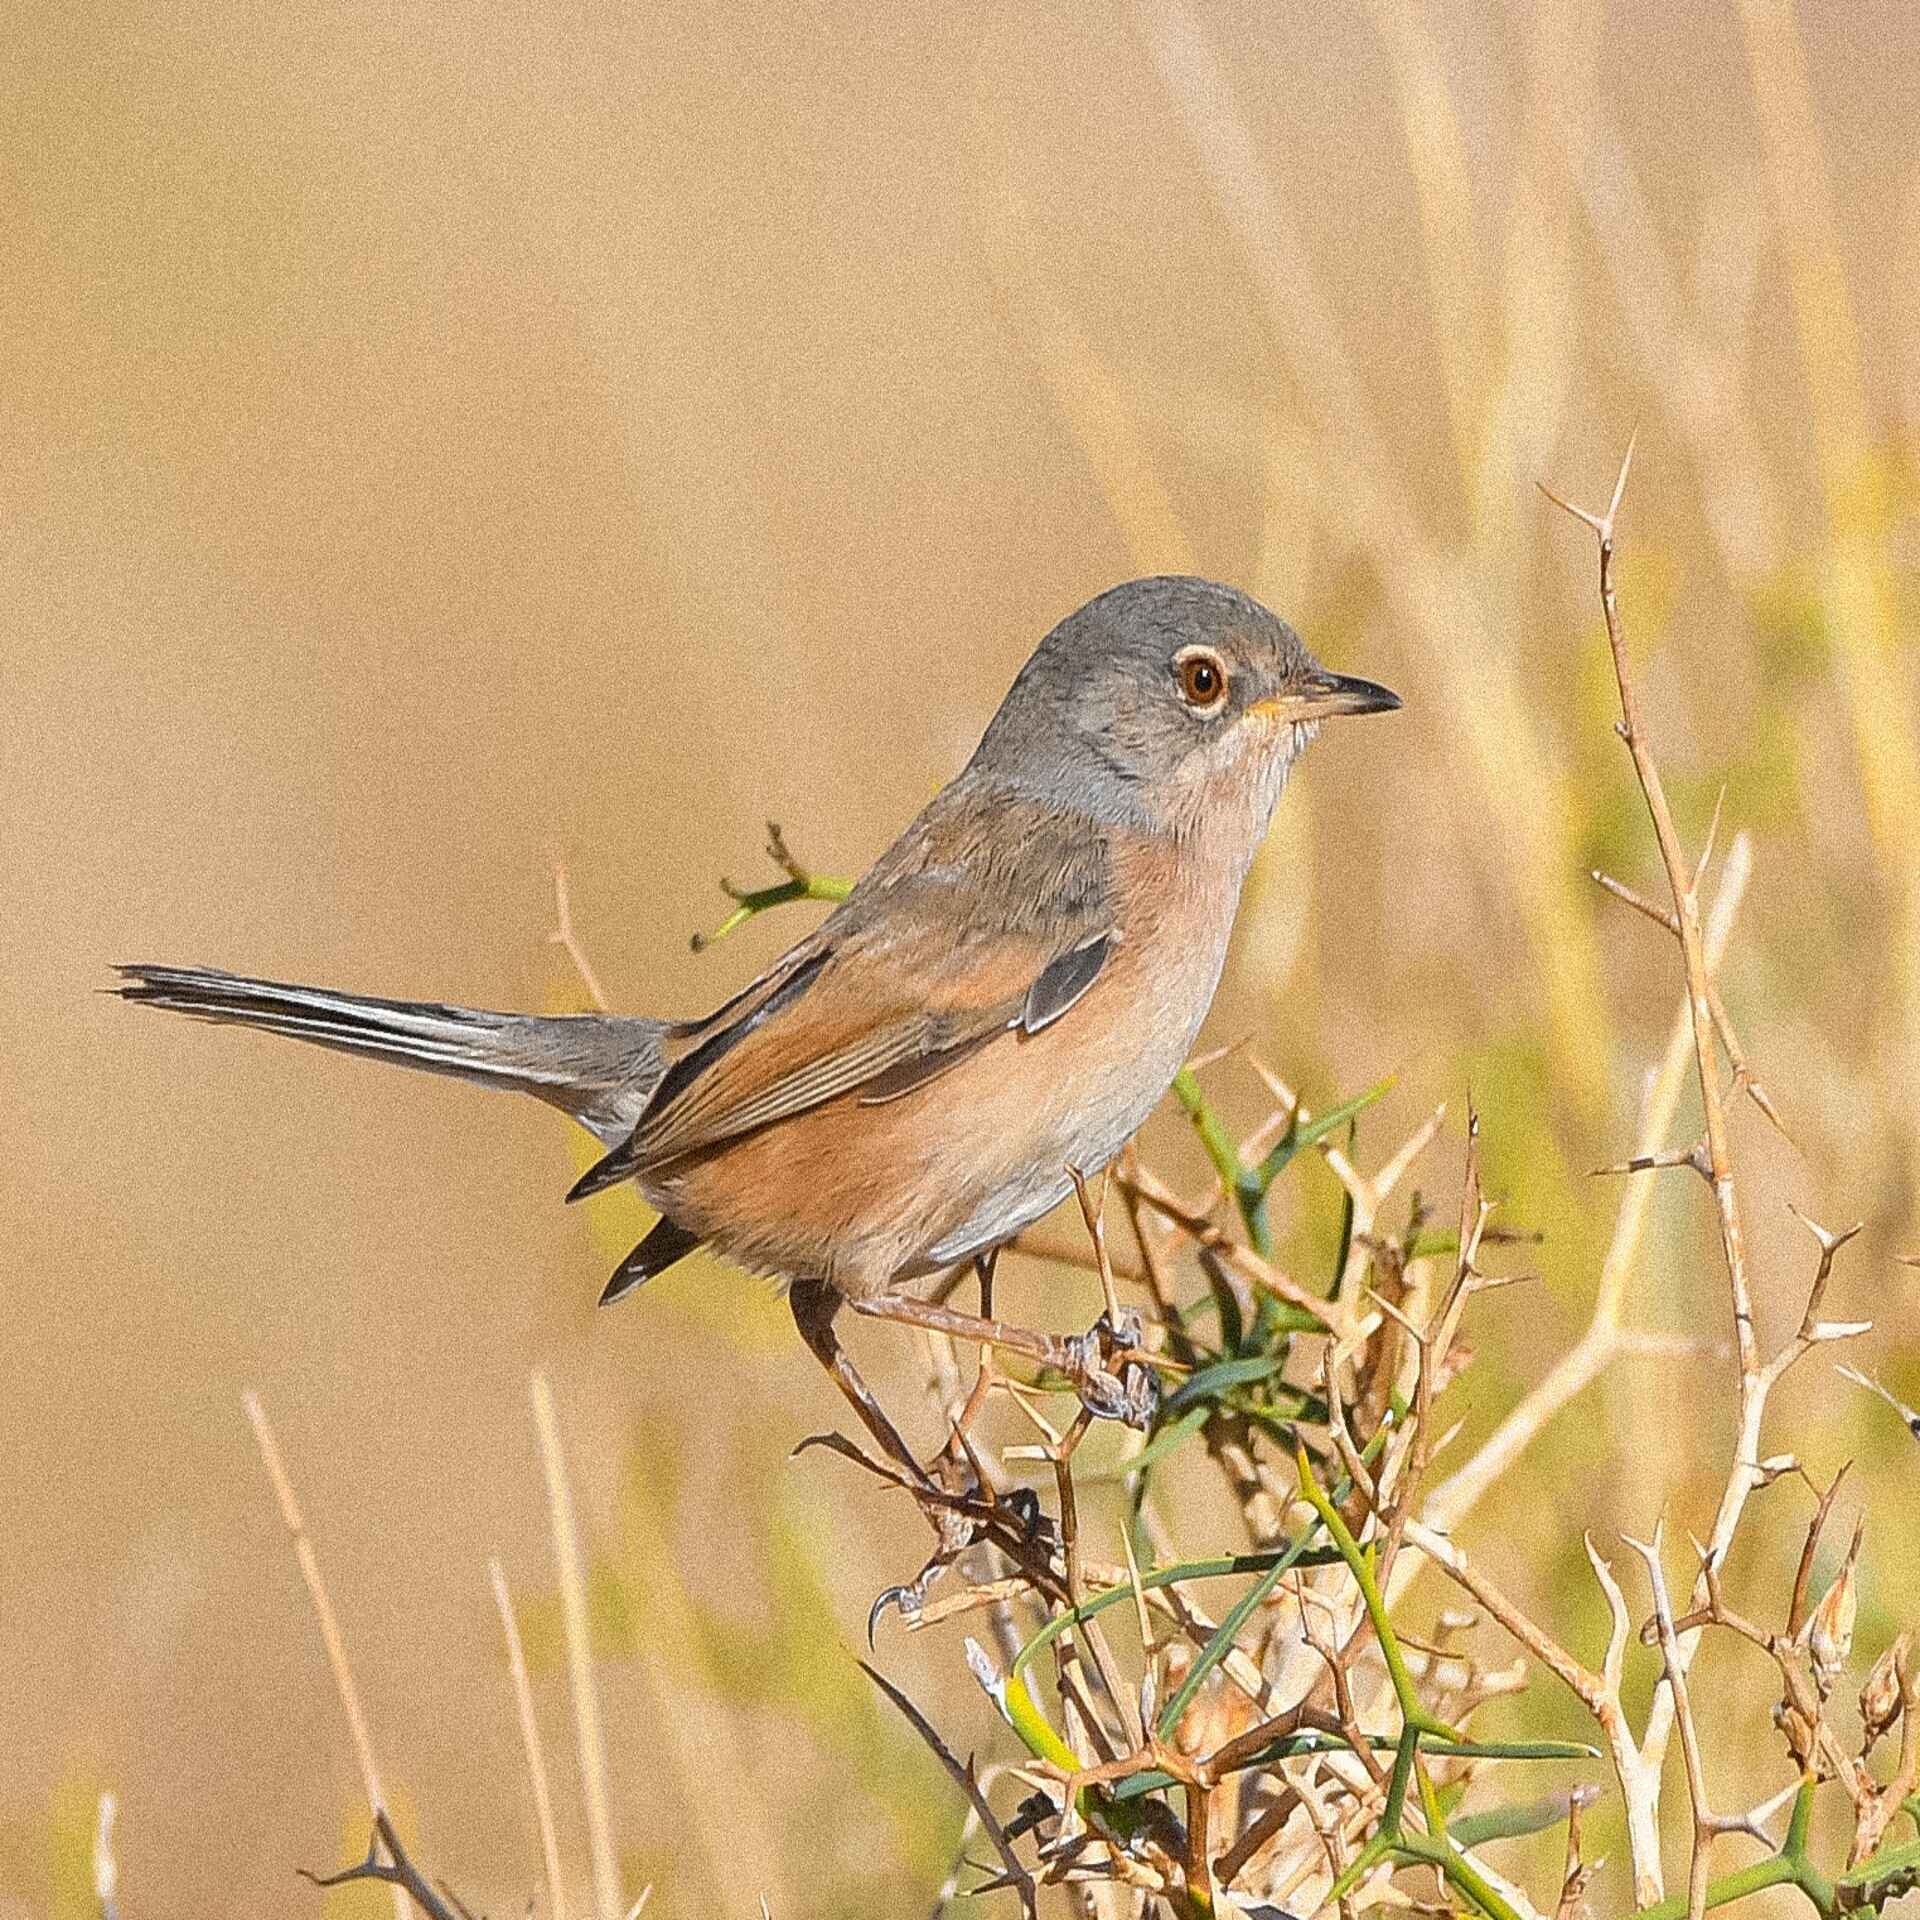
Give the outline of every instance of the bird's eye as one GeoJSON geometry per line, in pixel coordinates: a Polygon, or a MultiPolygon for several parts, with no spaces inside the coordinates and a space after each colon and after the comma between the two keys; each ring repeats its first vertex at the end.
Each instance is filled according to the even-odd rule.
{"type": "Polygon", "coordinates": [[[1208,648],[1195,647],[1183,650],[1175,656],[1172,665],[1179,693],[1188,706],[1199,713],[1208,714],[1218,711],[1225,701],[1228,688],[1228,676],[1225,664],[1219,655],[1208,648]]]}

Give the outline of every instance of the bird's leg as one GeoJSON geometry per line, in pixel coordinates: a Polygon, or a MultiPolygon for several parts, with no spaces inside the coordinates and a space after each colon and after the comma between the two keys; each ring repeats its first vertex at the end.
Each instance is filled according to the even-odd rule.
{"type": "MultiPolygon", "coordinates": [[[[992,1504],[999,1499],[972,1444],[972,1432],[998,1376],[993,1347],[982,1343],[978,1348],[976,1376],[957,1416],[950,1414],[951,1428],[940,1453],[928,1464],[931,1476],[957,1495],[982,1497],[992,1504]]],[[[994,1273],[998,1248],[977,1256],[973,1264],[979,1288],[981,1318],[991,1316],[994,1273]]],[[[956,1271],[942,1291],[941,1304],[960,1276],[956,1271]]]]}
{"type": "Polygon", "coordinates": [[[853,1300],[856,1312],[975,1341],[1023,1355],[1068,1377],[1083,1403],[1097,1417],[1117,1419],[1143,1430],[1150,1426],[1158,1404],[1158,1388],[1151,1361],[1141,1344],[1140,1317],[1131,1311],[1123,1312],[1116,1326],[1105,1313],[1086,1334],[1070,1337],[1051,1335],[1001,1322],[984,1313],[977,1316],[906,1296],[885,1294],[853,1300]]]}
{"type": "Polygon", "coordinates": [[[870,1434],[916,1485],[931,1489],[931,1481],[837,1340],[832,1324],[844,1297],[826,1281],[808,1279],[793,1282],[788,1295],[790,1309],[801,1337],[843,1393],[870,1434]]]}
{"type": "MultiPolygon", "coordinates": [[[[870,1644],[880,1615],[892,1607],[908,1618],[918,1613],[933,1583],[961,1552],[992,1532],[1003,1511],[1015,1543],[1024,1543],[1035,1527],[1026,1503],[1006,1508],[976,1474],[963,1439],[953,1446],[955,1478],[972,1482],[957,1488],[945,1486],[919,1464],[839,1343],[831,1327],[844,1296],[823,1281],[799,1281],[789,1288],[789,1304],[802,1338],[835,1381],[869,1432],[902,1468],[937,1538],[936,1550],[912,1582],[887,1589],[873,1603],[867,1628],[870,1644]]],[[[977,1382],[974,1397],[985,1398],[977,1382]]],[[[949,1463],[944,1452],[936,1468],[949,1463]]]]}
{"type": "MultiPolygon", "coordinates": [[[[968,1398],[957,1420],[951,1447],[966,1452],[972,1428],[985,1404],[995,1377],[994,1349],[983,1344],[979,1350],[976,1377],[968,1398]]],[[[993,1284],[999,1249],[994,1248],[976,1257],[974,1264],[979,1286],[980,1318],[990,1321],[992,1314],[993,1284]]]]}

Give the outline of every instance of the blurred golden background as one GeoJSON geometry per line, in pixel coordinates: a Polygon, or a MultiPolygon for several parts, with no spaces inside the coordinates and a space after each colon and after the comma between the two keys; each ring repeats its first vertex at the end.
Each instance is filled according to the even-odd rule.
{"type": "MultiPolygon", "coordinates": [[[[555,856],[569,870],[576,927],[618,1006],[679,1013],[715,1003],[798,930],[797,908],[695,957],[722,876],[757,882],[767,816],[822,870],[854,872],[961,760],[1037,636],[1117,577],[1186,568],[1243,584],[1293,619],[1324,659],[1400,689],[1407,712],[1317,746],[1261,860],[1210,1034],[1254,1046],[1318,1103],[1397,1071],[1376,1143],[1472,1085],[1506,1219],[1546,1229],[1541,1284],[1489,1302],[1460,1412],[1478,1434],[1582,1327],[1620,1190],[1584,1170],[1619,1156],[1677,1000],[1675,956],[1585,877],[1658,878],[1612,711],[1587,539],[1534,492],[1537,477],[1598,505],[1637,425],[1621,566],[1645,701],[1684,831],[1699,845],[1719,789],[1756,854],[1725,993],[1800,1149],[1736,1119],[1768,1325],[1797,1316],[1808,1248],[1781,1203],[1867,1224],[1830,1306],[1880,1323],[1856,1358],[1920,1400],[1909,1277],[1920,1012],[1912,453],[1920,423],[1920,18],[1911,7],[1390,0],[1334,9],[1144,0],[1126,8],[388,8],[31,8],[6,36],[0,722],[0,1004],[8,1082],[0,1241],[6,1251],[0,1913],[87,1912],[94,1800],[115,1791],[123,1911],[386,1912],[385,1897],[309,1893],[290,1874],[359,1854],[365,1810],[335,1695],[239,1401],[258,1386],[300,1486],[394,1793],[427,1860],[472,1900],[517,1911],[539,1865],[485,1556],[497,1546],[525,1613],[570,1864],[585,1864],[528,1373],[551,1373],[594,1552],[615,1815],[629,1896],[656,1879],[655,1913],[921,1912],[952,1858],[959,1802],[851,1665],[868,1599],[919,1561],[919,1518],[794,1441],[842,1413],[766,1288],[699,1261],[597,1315],[613,1228],[559,1206],[573,1169],[564,1122],[533,1105],[137,1013],[95,993],[115,960],[181,960],[482,1006],[562,1005],[578,988],[549,934],[555,856]]],[[[1577,1530],[1700,1520],[1725,1471],[1728,1406],[1684,1406],[1659,1358],[1624,1362],[1528,1455],[1500,1513],[1502,1554],[1577,1634],[1599,1631],[1577,1530]]],[[[1886,1412],[1811,1365],[1781,1398],[1777,1442],[1896,1500],[1917,1463],[1886,1412]]],[[[1663,1185],[1632,1297],[1645,1325],[1725,1334],[1705,1201],[1663,1185]]],[[[886,1668],[986,1737],[951,1638],[894,1633],[886,1668]]],[[[1882,1539],[1861,1640],[1914,1613],[1920,1568],[1882,1539]]],[[[922,1349],[876,1330],[857,1349],[893,1404],[921,1408],[922,1349]]],[[[1009,1304],[1048,1325],[1085,1324],[1087,1286],[1028,1270],[1009,1304]]],[[[1263,1109],[1258,1081],[1228,1062],[1209,1081],[1235,1119],[1263,1109]]],[[[1203,1163],[1176,1113],[1147,1142],[1184,1179],[1203,1163]]],[[[1336,1203],[1319,1167],[1296,1188],[1308,1235],[1336,1203]]],[[[1433,1195],[1455,1191],[1457,1129],[1424,1174],[1433,1195]]]]}

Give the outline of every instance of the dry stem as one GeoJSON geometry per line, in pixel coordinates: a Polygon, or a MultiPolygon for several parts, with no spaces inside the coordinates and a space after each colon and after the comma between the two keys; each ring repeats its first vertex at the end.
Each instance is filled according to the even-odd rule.
{"type": "Polygon", "coordinates": [[[502,1564],[497,1554],[488,1558],[489,1578],[501,1622],[519,1723],[528,1764],[548,1892],[548,1908],[553,1920],[565,1920],[566,1908],[550,1784],[531,1691],[523,1644],[502,1564]]]}
{"type": "MultiPolygon", "coordinates": [[[[372,1746],[369,1728],[347,1656],[344,1641],[318,1561],[272,1428],[257,1391],[247,1389],[242,1402],[296,1555],[312,1604],[335,1683],[346,1717],[360,1775],[377,1823],[386,1817],[386,1800],[372,1746]]],[[[397,1884],[392,1891],[396,1920],[409,1920],[406,1891],[397,1884]]]]}
{"type": "Polygon", "coordinates": [[[531,1378],[530,1395],[547,1489],[552,1541],[562,1601],[562,1614],[585,1805],[596,1907],[600,1920],[616,1920],[624,1909],[613,1831],[605,1739],[592,1656],[585,1569],[576,1514],[551,1387],[544,1373],[536,1371],[531,1378]]]}

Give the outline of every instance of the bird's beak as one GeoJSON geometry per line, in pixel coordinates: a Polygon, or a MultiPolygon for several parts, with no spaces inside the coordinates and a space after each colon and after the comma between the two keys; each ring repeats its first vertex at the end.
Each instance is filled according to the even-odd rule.
{"type": "Polygon", "coordinates": [[[1314,722],[1330,717],[1396,710],[1403,704],[1398,696],[1386,687],[1363,679],[1317,669],[1301,686],[1253,704],[1248,711],[1273,720],[1296,724],[1314,722]]]}

